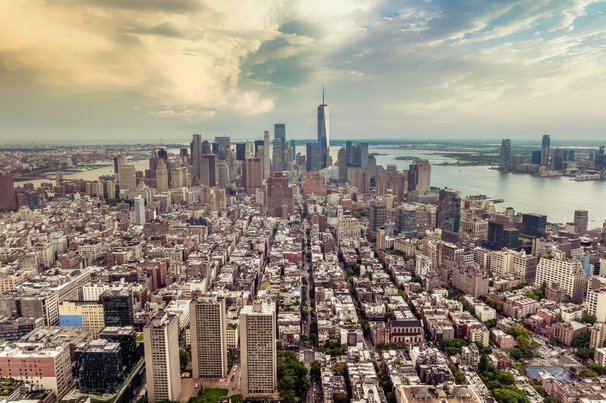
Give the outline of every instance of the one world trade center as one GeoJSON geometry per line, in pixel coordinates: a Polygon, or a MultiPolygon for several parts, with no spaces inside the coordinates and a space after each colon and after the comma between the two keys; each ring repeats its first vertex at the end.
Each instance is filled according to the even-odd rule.
{"type": "Polygon", "coordinates": [[[329,108],[327,104],[325,104],[324,93],[324,89],[323,87],[322,98],[322,104],[318,105],[317,128],[317,140],[319,145],[321,157],[321,168],[326,168],[327,164],[327,160],[329,155],[330,138],[329,131],[329,108]]]}

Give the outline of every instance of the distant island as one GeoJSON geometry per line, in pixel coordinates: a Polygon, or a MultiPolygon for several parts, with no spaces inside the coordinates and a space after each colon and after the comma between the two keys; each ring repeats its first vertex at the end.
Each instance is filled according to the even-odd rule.
{"type": "Polygon", "coordinates": [[[373,153],[369,153],[369,156],[387,156],[388,154],[381,153],[371,152],[373,153]]]}
{"type": "Polygon", "coordinates": [[[418,157],[410,156],[399,156],[394,158],[396,159],[394,160],[411,160],[411,161],[417,158],[418,157]]]}

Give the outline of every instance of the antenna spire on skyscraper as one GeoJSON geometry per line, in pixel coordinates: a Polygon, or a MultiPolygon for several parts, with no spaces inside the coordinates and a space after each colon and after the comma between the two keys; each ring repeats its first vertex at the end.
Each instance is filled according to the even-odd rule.
{"type": "Polygon", "coordinates": [[[325,102],[325,90],[324,85],[323,83],[322,92],[322,103],[324,106],[325,102]]]}

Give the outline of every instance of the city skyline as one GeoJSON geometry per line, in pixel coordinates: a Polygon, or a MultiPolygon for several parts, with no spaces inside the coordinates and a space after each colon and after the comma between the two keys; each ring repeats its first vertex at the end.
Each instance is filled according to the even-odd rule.
{"type": "Polygon", "coordinates": [[[541,133],[597,141],[602,133],[600,98],[606,84],[600,73],[605,57],[599,41],[604,32],[604,3],[588,1],[516,3],[476,3],[406,2],[402,4],[379,1],[326,4],[316,8],[312,2],[251,5],[206,4],[192,0],[140,2],[107,2],[101,5],[85,1],[47,3],[25,0],[0,5],[0,31],[6,39],[0,40],[0,78],[3,127],[0,131],[0,141],[41,141],[50,137],[57,141],[88,141],[102,137],[105,141],[161,139],[168,141],[198,132],[242,138],[252,137],[258,128],[268,128],[275,122],[286,122],[291,139],[315,138],[314,106],[322,83],[326,83],[333,111],[333,139],[397,138],[468,139],[507,137],[516,140],[541,133]]]}

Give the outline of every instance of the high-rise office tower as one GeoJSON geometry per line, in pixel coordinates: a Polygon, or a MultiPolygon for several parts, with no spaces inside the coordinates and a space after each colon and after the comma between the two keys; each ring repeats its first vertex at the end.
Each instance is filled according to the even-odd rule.
{"type": "Polygon", "coordinates": [[[240,312],[240,322],[239,327],[240,333],[241,369],[241,384],[242,392],[245,396],[254,395],[265,395],[274,393],[277,387],[277,357],[276,334],[276,314],[275,306],[272,302],[256,300],[252,305],[245,305],[240,312]]]}
{"type": "Polygon", "coordinates": [[[14,182],[13,178],[11,174],[4,174],[0,171],[0,209],[13,209],[17,208],[17,202],[16,195],[14,187],[14,182]]]}
{"type": "Polygon", "coordinates": [[[451,189],[441,189],[439,193],[439,202],[437,214],[437,226],[443,230],[455,233],[458,233],[460,225],[461,203],[460,193],[451,189]]]}
{"type": "Polygon", "coordinates": [[[283,175],[282,173],[277,173],[268,180],[267,189],[267,209],[268,207],[267,215],[273,217],[287,217],[292,214],[294,209],[293,198],[293,188],[289,186],[288,177],[283,175]]]}
{"type": "Polygon", "coordinates": [[[227,374],[228,368],[227,355],[226,326],[226,313],[225,300],[214,295],[205,295],[190,303],[190,323],[192,354],[192,364],[193,378],[214,378],[218,379],[223,377],[227,374]]]}
{"type": "Polygon", "coordinates": [[[125,154],[120,154],[114,157],[114,175],[117,183],[120,185],[119,180],[120,182],[120,171],[121,167],[126,165],[127,163],[127,155],[125,154]]]}
{"type": "Polygon", "coordinates": [[[134,323],[134,316],[133,297],[130,290],[122,288],[117,289],[111,289],[104,291],[100,298],[101,303],[103,304],[104,320],[106,326],[132,326],[134,323]]]}
{"type": "Polygon", "coordinates": [[[522,232],[527,235],[535,237],[541,237],[545,235],[546,229],[547,217],[548,216],[534,213],[524,213],[522,217],[522,232]]]}
{"type": "Polygon", "coordinates": [[[485,245],[487,248],[495,250],[499,250],[503,248],[512,249],[517,249],[519,245],[519,231],[515,228],[496,221],[488,221],[487,239],[485,245]]]}
{"type": "Polygon", "coordinates": [[[270,159],[270,148],[269,131],[264,131],[263,144],[263,157],[262,162],[263,160],[263,179],[267,179],[271,176],[270,159]]]}
{"type": "Polygon", "coordinates": [[[369,210],[369,222],[367,234],[367,239],[371,242],[376,242],[376,233],[377,229],[385,225],[387,218],[387,209],[386,202],[382,199],[375,199],[370,203],[369,210]]]}
{"type": "Polygon", "coordinates": [[[345,149],[346,155],[346,161],[348,166],[353,166],[353,145],[352,141],[346,141],[345,149]]]}
{"type": "Polygon", "coordinates": [[[510,171],[512,168],[511,139],[502,139],[501,147],[500,152],[500,169],[503,171],[510,171]]]}
{"type": "MultiPolygon", "coordinates": [[[[285,153],[287,150],[286,134],[285,123],[275,123],[274,126],[274,139],[278,138],[281,142],[281,152],[277,156],[280,161],[281,170],[285,170],[288,165],[287,157],[285,159],[285,153]]],[[[273,155],[277,155],[276,154],[275,150],[273,155]]],[[[273,171],[276,172],[278,171],[273,171]]]]}
{"type": "Polygon", "coordinates": [[[296,141],[294,140],[290,140],[290,150],[289,148],[290,154],[290,163],[294,162],[296,158],[296,141]]]}
{"type": "Polygon", "coordinates": [[[203,154],[200,159],[200,168],[199,179],[200,185],[209,187],[216,186],[216,174],[217,166],[216,155],[212,154],[203,154]]]}
{"type": "Polygon", "coordinates": [[[180,188],[186,186],[187,176],[187,167],[175,167],[170,170],[170,187],[174,189],[180,188]]]}
{"type": "Polygon", "coordinates": [[[134,202],[134,214],[135,222],[137,225],[141,225],[145,224],[146,220],[145,207],[145,199],[144,199],[139,195],[135,197],[134,202]]]}
{"type": "Polygon", "coordinates": [[[360,162],[359,166],[365,170],[368,166],[368,143],[360,143],[358,144],[359,154],[359,158],[360,162]]]}
{"type": "Polygon", "coordinates": [[[179,356],[179,318],[178,314],[159,311],[143,329],[147,388],[147,397],[150,402],[169,401],[178,401],[181,394],[180,361],[179,356]]]}
{"type": "Polygon", "coordinates": [[[321,152],[321,148],[319,143],[306,143],[306,161],[307,171],[318,171],[322,169],[321,152]]]}
{"type": "Polygon", "coordinates": [[[231,153],[231,140],[229,136],[218,136],[220,137],[215,137],[215,145],[216,143],[218,148],[217,153],[217,155],[219,160],[227,160],[229,157],[231,153]]]}
{"type": "Polygon", "coordinates": [[[164,192],[168,191],[169,187],[168,171],[166,163],[164,159],[158,159],[156,166],[155,176],[156,180],[156,188],[158,192],[164,192]]]}
{"type": "MultiPolygon", "coordinates": [[[[213,148],[213,146],[207,140],[203,140],[201,144],[201,155],[214,153],[213,148]]],[[[217,150],[218,152],[218,148],[217,146],[217,150]]]]}
{"type": "Polygon", "coordinates": [[[549,162],[550,142],[550,137],[548,134],[544,134],[542,138],[541,151],[541,165],[545,166],[549,166],[549,162]]]}
{"type": "Polygon", "coordinates": [[[254,194],[256,190],[262,186],[263,180],[262,173],[263,169],[261,160],[258,158],[247,158],[244,162],[243,166],[242,181],[242,186],[247,194],[254,194]]]}
{"type": "Polygon", "coordinates": [[[531,163],[534,165],[540,165],[541,163],[541,152],[540,150],[536,150],[531,152],[531,163]]]}
{"type": "Polygon", "coordinates": [[[345,147],[341,147],[338,152],[338,164],[339,180],[342,181],[346,181],[347,179],[348,166],[347,161],[347,156],[346,149],[345,147]]]}
{"type": "Polygon", "coordinates": [[[283,143],[281,139],[276,137],[273,141],[272,158],[272,170],[274,174],[280,172],[284,170],[283,164],[284,148],[283,143]]]}
{"type": "Polygon", "coordinates": [[[254,143],[254,153],[253,157],[259,157],[258,152],[259,147],[263,147],[264,145],[264,140],[255,140],[254,143]]]}
{"type": "Polygon", "coordinates": [[[230,178],[229,171],[228,161],[224,160],[219,160],[216,165],[217,175],[216,181],[218,186],[225,187],[225,186],[229,186],[230,182],[230,178]]]}
{"type": "Polygon", "coordinates": [[[413,191],[426,192],[430,190],[431,186],[431,167],[430,162],[426,160],[414,159],[411,164],[409,168],[408,177],[408,190],[413,191]]]}
{"type": "Polygon", "coordinates": [[[325,102],[324,93],[324,89],[323,87],[322,100],[322,104],[319,105],[317,109],[317,138],[320,149],[320,154],[321,168],[325,168],[327,166],[327,162],[329,155],[330,143],[329,120],[329,107],[325,102]]]}
{"type": "Polygon", "coordinates": [[[200,158],[202,154],[202,142],[200,134],[194,134],[193,139],[191,145],[191,159],[193,170],[193,174],[195,178],[199,178],[199,174],[200,170],[199,166],[200,162],[200,158]]]}
{"type": "Polygon", "coordinates": [[[120,190],[126,190],[135,191],[137,187],[136,184],[136,173],[134,165],[124,165],[119,168],[118,183],[119,181],[120,190]]]}
{"type": "Polygon", "coordinates": [[[567,151],[565,156],[565,150],[558,147],[557,146],[554,150],[551,162],[551,169],[554,170],[563,170],[564,168],[564,163],[567,157],[567,151]]]}
{"type": "Polygon", "coordinates": [[[236,160],[240,161],[244,161],[244,160],[246,157],[246,143],[237,143],[235,144],[236,150],[236,160]]]}
{"type": "Polygon", "coordinates": [[[578,230],[578,235],[583,235],[587,234],[588,224],[588,212],[589,211],[580,209],[574,211],[574,221],[573,221],[575,226],[578,230]]]}

